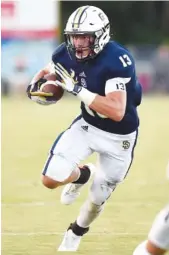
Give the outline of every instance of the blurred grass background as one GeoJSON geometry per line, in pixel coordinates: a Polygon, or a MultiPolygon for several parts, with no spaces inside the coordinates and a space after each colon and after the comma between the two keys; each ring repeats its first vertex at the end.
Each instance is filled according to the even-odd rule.
{"type": "MultiPolygon", "coordinates": [[[[61,241],[63,234],[70,222],[74,221],[79,211],[80,207],[87,196],[89,185],[84,188],[80,197],[74,205],[70,206],[64,206],[59,203],[61,188],[51,191],[42,186],[41,181],[41,171],[45,162],[49,148],[57,136],[62,130],[67,128],[75,117],[79,112],[79,101],[71,98],[64,98],[55,105],[46,107],[38,105],[23,96],[2,98],[2,255],[49,255],[56,254],[56,250],[61,241]]],[[[139,109],[140,118],[141,122],[140,127],[140,133],[135,152],[135,159],[125,182],[118,187],[108,202],[104,212],[96,221],[92,226],[89,234],[85,236],[81,244],[78,254],[84,254],[131,255],[134,248],[140,241],[145,239],[156,213],[168,202],[169,187],[165,172],[167,163],[169,159],[169,121],[168,116],[169,102],[169,98],[164,96],[157,95],[155,96],[144,96],[142,104],[139,109]]],[[[89,160],[95,162],[95,154],[89,160]]]]}

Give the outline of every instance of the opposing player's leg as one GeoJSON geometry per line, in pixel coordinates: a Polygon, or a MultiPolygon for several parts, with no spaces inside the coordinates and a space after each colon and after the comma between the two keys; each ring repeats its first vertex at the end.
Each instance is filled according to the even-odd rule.
{"type": "Polygon", "coordinates": [[[166,250],[164,250],[158,247],[150,241],[148,240],[147,240],[143,242],[137,246],[133,254],[134,255],[161,255],[165,254],[166,250]]]}
{"type": "Polygon", "coordinates": [[[148,236],[148,240],[145,241],[137,246],[133,254],[134,255],[161,255],[165,254],[166,251],[169,250],[169,205],[162,210],[160,212],[156,217],[148,236]]]}
{"type": "MultiPolygon", "coordinates": [[[[100,215],[104,208],[105,203],[111,195],[116,187],[125,177],[131,164],[133,155],[133,148],[135,147],[135,143],[136,135],[133,136],[129,143],[132,146],[127,146],[126,150],[119,146],[118,149],[116,140],[115,142],[116,150],[114,147],[115,155],[113,152],[101,153],[99,161],[99,168],[96,173],[91,187],[89,197],[82,207],[79,215],[74,223],[70,225],[68,229],[58,250],[59,251],[76,251],[79,246],[81,238],[84,234],[88,232],[90,224],[100,215]]],[[[118,143],[123,144],[121,141],[118,143]]],[[[105,146],[108,146],[107,142],[105,146]]],[[[111,141],[109,141],[112,145],[111,141]]]]}
{"type": "Polygon", "coordinates": [[[77,121],[68,129],[59,136],[54,143],[51,149],[43,171],[42,177],[42,181],[45,186],[51,189],[53,189],[59,186],[64,185],[71,182],[75,182],[78,183],[78,180],[81,184],[87,182],[90,176],[90,170],[83,167],[79,169],[78,164],[87,157],[93,153],[89,146],[87,140],[85,136],[85,131],[81,127],[80,123],[82,119],[77,119],[77,121]]]}

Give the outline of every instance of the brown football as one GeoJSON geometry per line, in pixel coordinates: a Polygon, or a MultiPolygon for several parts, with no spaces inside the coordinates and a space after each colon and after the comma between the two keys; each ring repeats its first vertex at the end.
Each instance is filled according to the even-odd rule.
{"type": "Polygon", "coordinates": [[[42,89],[43,93],[44,92],[50,93],[49,92],[53,93],[53,96],[49,98],[51,99],[49,100],[56,101],[57,101],[61,99],[64,93],[64,92],[63,88],[53,83],[53,81],[56,81],[57,79],[57,78],[56,74],[52,73],[45,75],[44,77],[48,82],[49,83],[45,85],[42,89]],[[51,84],[50,82],[51,80],[51,84]]]}

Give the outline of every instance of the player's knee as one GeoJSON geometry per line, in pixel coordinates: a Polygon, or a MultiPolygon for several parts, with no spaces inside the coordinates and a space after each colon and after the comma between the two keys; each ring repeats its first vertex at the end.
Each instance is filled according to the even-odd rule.
{"type": "Polygon", "coordinates": [[[147,251],[146,246],[147,241],[145,241],[143,242],[137,246],[133,253],[133,255],[152,255],[147,251]]]}
{"type": "Polygon", "coordinates": [[[54,189],[58,187],[60,183],[46,176],[42,175],[42,182],[44,186],[50,189],[54,189]]]}
{"type": "Polygon", "coordinates": [[[113,190],[112,188],[106,185],[100,184],[96,185],[98,184],[93,184],[90,191],[90,199],[92,203],[96,205],[100,205],[104,204],[106,200],[110,197],[113,190]]]}

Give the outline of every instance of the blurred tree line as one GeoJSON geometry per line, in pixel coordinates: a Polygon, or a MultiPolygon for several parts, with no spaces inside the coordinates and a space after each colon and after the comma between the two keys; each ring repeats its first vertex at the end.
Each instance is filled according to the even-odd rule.
{"type": "Polygon", "coordinates": [[[113,38],[121,43],[128,44],[132,43],[137,44],[154,44],[169,43],[169,1],[131,1],[78,1],[60,1],[61,13],[61,40],[63,41],[63,31],[65,27],[68,18],[73,11],[77,8],[84,5],[91,5],[96,6],[100,8],[106,13],[110,20],[112,37],[113,38]]]}

